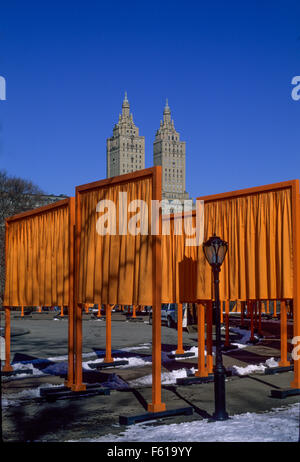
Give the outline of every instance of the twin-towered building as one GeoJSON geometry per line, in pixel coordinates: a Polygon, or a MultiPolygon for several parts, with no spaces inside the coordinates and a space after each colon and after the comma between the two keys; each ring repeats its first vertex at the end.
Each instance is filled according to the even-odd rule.
{"type": "MultiPolygon", "coordinates": [[[[186,143],[180,140],[180,135],[175,129],[174,122],[171,118],[171,112],[167,100],[163,115],[163,119],[160,123],[160,126],[156,133],[153,145],[153,165],[162,165],[162,195],[163,199],[173,200],[177,199],[181,201],[189,198],[185,189],[186,155],[186,143]]],[[[107,139],[107,178],[111,177],[146,168],[145,167],[145,137],[139,135],[139,128],[134,124],[126,92],[122,107],[122,113],[119,117],[119,122],[113,127],[113,136],[107,139]]]]}
{"type": "Polygon", "coordinates": [[[107,177],[109,178],[145,168],[145,137],[139,135],[139,128],[134,124],[132,115],[130,112],[130,106],[125,92],[125,97],[122,106],[122,114],[119,115],[119,120],[113,129],[113,136],[107,139],[107,177]]]}

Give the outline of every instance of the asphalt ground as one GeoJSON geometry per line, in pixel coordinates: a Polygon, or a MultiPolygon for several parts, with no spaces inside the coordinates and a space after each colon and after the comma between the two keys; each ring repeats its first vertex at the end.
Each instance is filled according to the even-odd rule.
{"type": "MultiPolygon", "coordinates": [[[[104,435],[119,433],[126,428],[119,425],[119,415],[130,416],[144,414],[147,402],[151,402],[151,385],[122,390],[112,390],[110,396],[98,396],[57,401],[53,403],[42,402],[32,399],[24,400],[15,406],[3,407],[3,441],[61,441],[91,439],[104,435]]],[[[227,410],[230,415],[248,412],[263,412],[300,401],[299,396],[280,399],[271,398],[270,393],[273,388],[287,388],[292,380],[292,371],[269,376],[257,373],[242,377],[233,376],[226,379],[226,392],[227,410]]],[[[12,331],[11,358],[18,354],[36,358],[46,358],[67,355],[67,319],[53,320],[52,316],[48,317],[19,319],[12,317],[12,331]]],[[[194,411],[192,416],[174,416],[156,421],[154,425],[177,423],[211,417],[214,410],[214,387],[212,383],[185,386],[167,385],[162,386],[162,399],[168,410],[192,406],[194,411]]],[[[133,348],[129,354],[144,357],[151,355],[152,330],[145,317],[143,322],[126,321],[126,316],[115,313],[112,319],[112,349],[133,348]]],[[[224,353],[223,358],[225,367],[229,368],[234,365],[245,367],[249,364],[258,364],[272,357],[279,359],[279,339],[271,336],[257,345],[250,345],[245,348],[224,353]]],[[[63,384],[64,378],[54,374],[41,377],[32,377],[7,381],[3,378],[2,389],[4,398],[14,398],[18,394],[48,384],[63,384]]],[[[105,349],[105,320],[92,319],[88,315],[83,322],[83,354],[105,349]]],[[[113,373],[128,382],[151,374],[151,363],[142,366],[123,369],[115,367],[101,371],[98,376],[109,378],[113,373]]],[[[177,343],[177,333],[175,329],[162,326],[162,350],[165,354],[176,349],[177,343]]],[[[175,369],[197,367],[197,358],[186,358],[180,360],[163,362],[162,372],[169,372],[175,369]]],[[[183,341],[185,350],[197,345],[197,332],[183,332],[183,341]]],[[[233,336],[232,340],[237,341],[237,337],[233,336]]],[[[120,356],[117,351],[114,356],[120,356]]]]}

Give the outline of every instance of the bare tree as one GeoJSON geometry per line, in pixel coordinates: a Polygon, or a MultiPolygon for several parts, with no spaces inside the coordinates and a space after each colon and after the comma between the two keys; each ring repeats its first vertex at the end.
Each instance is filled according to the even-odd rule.
{"type": "Polygon", "coordinates": [[[31,182],[17,177],[11,177],[4,171],[0,169],[0,307],[2,307],[3,296],[4,294],[5,272],[5,218],[29,210],[31,210],[41,205],[42,197],[44,193],[40,188],[31,182]]]}

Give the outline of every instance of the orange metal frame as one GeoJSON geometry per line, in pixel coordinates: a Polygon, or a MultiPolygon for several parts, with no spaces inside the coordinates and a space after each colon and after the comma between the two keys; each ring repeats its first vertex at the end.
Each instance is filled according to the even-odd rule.
{"type": "MultiPolygon", "coordinates": [[[[152,334],[152,355],[153,359],[152,364],[152,401],[148,406],[149,412],[159,412],[165,410],[165,405],[161,400],[161,280],[162,276],[161,271],[161,212],[160,210],[159,221],[159,234],[152,236],[152,276],[153,286],[152,291],[153,295],[152,308],[153,313],[152,334]]],[[[81,212],[80,208],[81,194],[90,190],[112,186],[149,177],[152,177],[152,200],[157,200],[161,201],[161,167],[157,166],[151,168],[126,174],[120,176],[94,182],[76,187],[76,192],[75,245],[75,281],[78,282],[78,275],[80,244],[81,220],[81,212]]],[[[77,286],[76,282],[74,305],[75,307],[75,328],[76,332],[75,341],[75,380],[72,389],[76,391],[86,389],[82,381],[82,310],[78,303],[77,286]]],[[[106,347],[111,349],[110,340],[110,334],[106,330],[107,340],[106,347]]],[[[107,309],[107,313],[110,317],[110,309],[107,309]]]]}
{"type": "MultiPolygon", "coordinates": [[[[7,235],[8,229],[10,223],[30,217],[43,214],[61,207],[69,207],[69,247],[70,251],[69,264],[69,303],[68,346],[68,378],[66,382],[67,387],[73,383],[74,365],[74,342],[73,319],[73,292],[74,288],[73,273],[73,246],[74,248],[73,240],[75,212],[75,197],[61,200],[52,204],[40,207],[36,209],[24,212],[7,218],[5,222],[6,231],[5,246],[5,271],[7,271],[7,265],[6,265],[8,249],[7,235]]],[[[5,307],[5,332],[6,354],[6,360],[2,371],[11,371],[12,369],[10,362],[10,345],[11,341],[10,336],[10,307],[5,307]]]]}

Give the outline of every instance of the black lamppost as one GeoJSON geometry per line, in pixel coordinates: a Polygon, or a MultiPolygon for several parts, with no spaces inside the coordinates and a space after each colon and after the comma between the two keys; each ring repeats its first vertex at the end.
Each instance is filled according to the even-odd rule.
{"type": "Polygon", "coordinates": [[[203,248],[205,256],[212,269],[214,280],[215,310],[215,320],[216,342],[216,358],[214,370],[214,380],[215,402],[215,412],[213,415],[213,420],[227,420],[229,417],[226,411],[225,396],[225,383],[226,371],[223,365],[221,346],[221,328],[220,311],[219,288],[219,273],[228,248],[228,243],[224,241],[219,237],[214,234],[210,239],[203,244],[203,248]]]}

